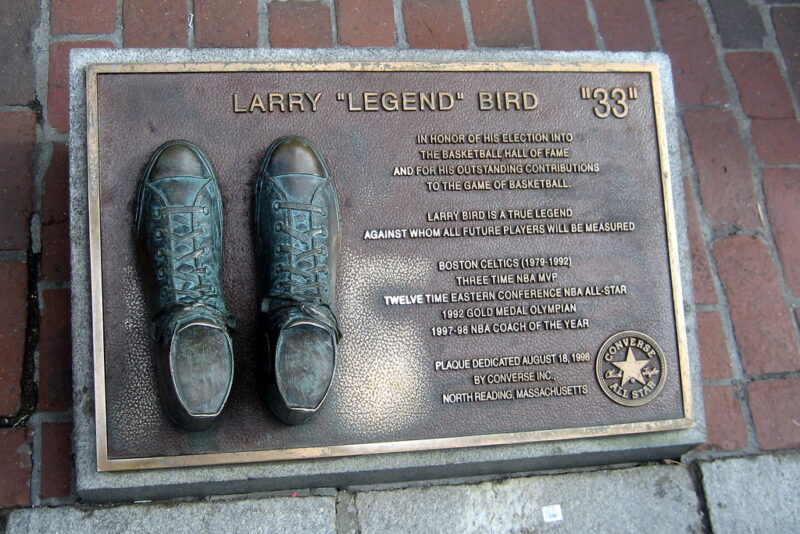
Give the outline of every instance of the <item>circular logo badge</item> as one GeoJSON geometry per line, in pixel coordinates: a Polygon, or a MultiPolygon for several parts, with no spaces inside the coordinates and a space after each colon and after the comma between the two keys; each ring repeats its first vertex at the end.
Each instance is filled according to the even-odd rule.
{"type": "Polygon", "coordinates": [[[660,393],[664,386],[667,370],[663,352],[654,340],[645,334],[633,331],[626,331],[615,334],[607,339],[598,352],[595,363],[597,379],[602,390],[612,401],[625,406],[641,406],[650,402],[660,393]]]}

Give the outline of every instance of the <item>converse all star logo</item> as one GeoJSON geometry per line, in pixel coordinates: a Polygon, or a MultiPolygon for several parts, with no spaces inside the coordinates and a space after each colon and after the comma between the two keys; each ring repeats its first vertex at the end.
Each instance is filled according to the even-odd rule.
{"type": "Polygon", "coordinates": [[[602,390],[612,401],[625,406],[636,407],[649,403],[659,395],[666,381],[667,370],[663,351],[654,340],[645,334],[633,331],[625,331],[613,335],[607,339],[598,351],[595,364],[597,379],[602,390]]]}

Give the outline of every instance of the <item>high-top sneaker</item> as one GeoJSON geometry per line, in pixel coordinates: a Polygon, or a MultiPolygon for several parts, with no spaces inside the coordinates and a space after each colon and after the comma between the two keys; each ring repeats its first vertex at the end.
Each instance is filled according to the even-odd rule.
{"type": "Polygon", "coordinates": [[[307,421],[317,413],[328,392],[334,372],[339,334],[335,309],[335,287],[340,235],[338,199],[328,170],[321,156],[309,141],[298,137],[282,137],[272,143],[263,159],[255,189],[255,213],[257,262],[257,274],[261,283],[262,370],[267,401],[274,414],[287,424],[299,424],[307,421]]]}
{"type": "Polygon", "coordinates": [[[233,379],[233,351],[229,330],[235,324],[225,305],[221,276],[222,260],[222,202],[214,171],[210,162],[200,148],[187,141],[168,141],[155,150],[144,172],[139,192],[136,220],[136,235],[152,312],[152,326],[157,345],[156,366],[163,406],[171,419],[183,428],[193,431],[207,429],[221,413],[230,391],[233,379]]]}

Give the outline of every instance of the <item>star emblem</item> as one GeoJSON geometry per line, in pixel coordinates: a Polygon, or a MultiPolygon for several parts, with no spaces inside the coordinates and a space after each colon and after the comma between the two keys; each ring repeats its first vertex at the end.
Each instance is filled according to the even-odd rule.
{"type": "Polygon", "coordinates": [[[627,351],[626,359],[624,361],[616,362],[610,362],[615,366],[622,371],[623,375],[619,386],[623,386],[632,380],[638,381],[642,384],[646,384],[646,381],[642,375],[642,368],[647,365],[648,361],[636,359],[630,346],[627,351]]]}

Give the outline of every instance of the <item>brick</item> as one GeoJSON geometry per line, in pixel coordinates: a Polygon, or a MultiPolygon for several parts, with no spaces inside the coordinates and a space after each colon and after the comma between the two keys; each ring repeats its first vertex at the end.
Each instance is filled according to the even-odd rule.
{"type": "Polygon", "coordinates": [[[753,144],[759,157],[764,163],[769,165],[800,164],[800,122],[793,119],[752,119],[751,124],[751,132],[753,144]]]}
{"type": "Polygon", "coordinates": [[[69,128],[69,74],[68,70],[70,50],[74,48],[114,48],[114,44],[107,41],[80,41],[78,42],[60,42],[52,43],[50,48],[48,99],[48,119],[51,126],[59,132],[66,133],[69,128]]]}
{"type": "Polygon", "coordinates": [[[67,146],[62,143],[53,143],[51,160],[44,178],[44,189],[42,205],[42,224],[67,221],[69,208],[69,154],[67,146]]]}
{"type": "Polygon", "coordinates": [[[745,147],[740,136],[736,121],[730,112],[718,109],[704,109],[684,113],[684,120],[689,138],[696,169],[702,205],[714,227],[718,228],[728,225],[733,225],[739,228],[754,229],[761,225],[758,213],[750,166],[745,147]]]}
{"type": "Polygon", "coordinates": [[[710,4],[723,47],[736,49],[745,48],[762,48],[765,33],[764,28],[758,8],[748,3],[748,0],[710,0],[710,4]]]}
{"type": "Polygon", "coordinates": [[[690,246],[693,277],[694,299],[697,304],[716,304],[717,297],[705,243],[697,213],[693,192],[689,188],[687,183],[684,187],[686,192],[687,228],[690,246]]]}
{"type": "Polygon", "coordinates": [[[125,0],[123,6],[123,42],[125,47],[186,47],[188,43],[188,28],[189,14],[186,2],[176,2],[172,0],[125,0]]]}
{"type": "Polygon", "coordinates": [[[116,22],[116,0],[51,0],[50,11],[51,34],[93,34],[110,33],[115,30],[116,22]]]}
{"type": "Polygon", "coordinates": [[[583,0],[534,0],[534,9],[540,44],[542,49],[563,50],[592,50],[597,48],[593,29],[588,18],[585,4],[583,0]]]}
{"type": "Polygon", "coordinates": [[[530,47],[534,45],[530,18],[524,0],[470,0],[469,3],[474,37],[477,45],[483,47],[530,47]]]}
{"type": "Polygon", "coordinates": [[[800,99],[800,30],[800,7],[788,7],[775,7],[771,9],[772,19],[775,29],[777,38],[784,60],[792,87],[796,98],[800,99]]]}
{"type": "Polygon", "coordinates": [[[340,45],[361,47],[366,46],[391,47],[396,44],[396,30],[393,4],[392,0],[336,0],[336,13],[338,37],[340,45]]]}
{"type": "Polygon", "coordinates": [[[70,242],[69,225],[67,221],[42,224],[41,233],[41,274],[42,280],[50,282],[66,282],[70,280],[70,242]]]}
{"type": "Polygon", "coordinates": [[[29,247],[30,218],[32,211],[33,155],[36,138],[36,113],[24,111],[22,112],[0,112],[0,211],[3,215],[0,225],[0,250],[24,250],[29,247]]]}
{"type": "Polygon", "coordinates": [[[404,22],[408,44],[413,48],[460,49],[466,49],[468,45],[462,11],[458,0],[404,0],[402,5],[404,22]]]}
{"type": "Polygon", "coordinates": [[[28,272],[26,263],[16,262],[0,262],[0,295],[2,295],[2,306],[0,306],[0,359],[0,416],[15,416],[20,407],[21,384],[25,351],[27,310],[27,286],[28,272]]]}
{"type": "Polygon", "coordinates": [[[791,290],[796,297],[800,297],[800,242],[797,238],[800,234],[800,168],[764,168],[763,173],[763,184],[766,201],[767,212],[783,268],[785,279],[791,290]]]}
{"type": "Polygon", "coordinates": [[[256,0],[230,0],[223,2],[216,0],[195,0],[194,5],[195,44],[200,47],[256,47],[258,34],[257,21],[258,17],[256,0]]]}
{"type": "Polygon", "coordinates": [[[40,328],[39,361],[39,399],[38,410],[42,412],[64,411],[70,408],[72,399],[71,388],[71,343],[70,320],[70,291],[66,289],[45,290],[42,294],[43,311],[40,328]]]}
{"type": "Polygon", "coordinates": [[[719,312],[697,312],[697,325],[701,359],[702,375],[704,379],[713,380],[732,378],[732,370],[730,358],[719,312]]]}
{"type": "Polygon", "coordinates": [[[5,0],[0,3],[0,56],[2,60],[0,64],[0,105],[24,105],[35,99],[35,75],[33,61],[33,48],[32,41],[33,33],[39,17],[39,3],[28,0],[5,0]]]}
{"type": "Polygon", "coordinates": [[[662,43],[671,60],[676,92],[679,102],[685,106],[716,105],[727,103],[727,97],[717,60],[716,54],[705,18],[701,9],[694,0],[665,0],[653,3],[661,32],[662,43]]]}
{"type": "Polygon", "coordinates": [[[727,54],[726,62],[735,81],[739,92],[739,97],[743,110],[749,117],[766,119],[775,118],[794,118],[794,112],[788,87],[779,70],[778,65],[772,53],[766,52],[741,52],[727,54]]]}
{"type": "Polygon", "coordinates": [[[0,428],[0,473],[0,507],[26,506],[30,505],[31,451],[31,444],[32,435],[28,430],[21,428],[0,428]]]}
{"type": "Polygon", "coordinates": [[[745,372],[749,375],[800,370],[800,353],[793,323],[777,277],[777,271],[767,247],[757,236],[737,235],[715,241],[713,253],[727,297],[736,340],[745,372]]]}
{"type": "Polygon", "coordinates": [[[333,46],[331,22],[329,7],[319,2],[286,2],[284,3],[270,3],[268,8],[270,44],[275,47],[320,48],[333,46]]]}
{"type": "Polygon", "coordinates": [[[624,50],[654,50],[656,47],[648,14],[643,0],[593,0],[597,20],[600,31],[607,49],[615,51],[624,50]]]}
{"type": "Polygon", "coordinates": [[[800,377],[783,379],[759,381],[748,384],[749,404],[754,423],[759,446],[765,450],[786,449],[800,447],[800,377]]]}
{"type": "Polygon", "coordinates": [[[707,432],[707,441],[701,449],[725,450],[729,451],[742,449],[747,446],[747,437],[745,424],[739,400],[735,397],[735,390],[733,386],[704,386],[703,392],[706,416],[707,432]]]}
{"type": "Polygon", "coordinates": [[[43,423],[41,427],[42,442],[41,461],[41,479],[40,498],[62,498],[70,496],[71,491],[71,457],[72,453],[71,438],[71,423],[43,423]]]}
{"type": "Polygon", "coordinates": [[[41,245],[41,276],[44,281],[69,281],[70,275],[68,203],[69,199],[68,150],[64,144],[54,142],[51,161],[44,178],[44,188],[42,212],[41,245]]]}

